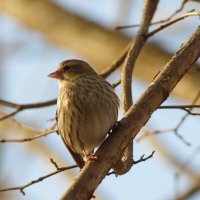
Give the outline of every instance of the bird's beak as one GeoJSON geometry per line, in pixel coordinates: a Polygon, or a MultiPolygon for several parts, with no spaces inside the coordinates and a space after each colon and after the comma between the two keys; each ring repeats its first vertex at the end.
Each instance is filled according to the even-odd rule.
{"type": "Polygon", "coordinates": [[[58,70],[48,75],[48,77],[54,78],[57,79],[62,79],[62,71],[58,70]]]}

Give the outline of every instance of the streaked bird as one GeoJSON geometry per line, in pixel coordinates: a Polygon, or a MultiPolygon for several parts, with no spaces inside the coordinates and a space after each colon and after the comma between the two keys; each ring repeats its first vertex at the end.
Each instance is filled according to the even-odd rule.
{"type": "Polygon", "coordinates": [[[111,85],[99,75],[95,71],[88,63],[81,60],[77,60],[73,59],[64,61],[59,65],[57,70],[49,75],[49,77],[58,79],[59,83],[59,96],[57,102],[57,124],[59,133],[61,136],[63,141],[80,168],[84,166],[86,160],[92,156],[95,148],[99,146],[104,140],[106,136],[117,120],[118,112],[119,100],[111,85]]]}

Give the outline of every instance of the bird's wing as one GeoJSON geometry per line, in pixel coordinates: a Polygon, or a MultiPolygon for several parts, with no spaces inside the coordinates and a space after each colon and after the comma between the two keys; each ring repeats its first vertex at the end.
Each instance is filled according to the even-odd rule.
{"type": "MultiPolygon", "coordinates": [[[[82,156],[80,156],[82,155],[73,151],[72,150],[66,143],[64,139],[61,135],[62,134],[59,134],[59,132],[57,133],[61,136],[63,142],[73,158],[76,163],[80,169],[84,167],[85,163],[85,161],[84,161],[82,156]]],[[[56,110],[56,122],[58,118],[57,112],[56,110]]]]}

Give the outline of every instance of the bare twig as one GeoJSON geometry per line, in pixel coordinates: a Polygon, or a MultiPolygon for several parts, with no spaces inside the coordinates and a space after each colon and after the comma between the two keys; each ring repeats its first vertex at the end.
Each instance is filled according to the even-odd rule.
{"type": "Polygon", "coordinates": [[[57,99],[50,100],[43,102],[36,103],[26,104],[18,104],[7,101],[0,99],[0,105],[12,108],[24,110],[24,109],[28,109],[39,108],[49,106],[56,104],[57,100],[57,99]]]}
{"type": "MultiPolygon", "coordinates": [[[[189,115],[189,113],[186,113],[181,119],[179,123],[178,124],[175,129],[176,131],[176,133],[185,120],[189,115]]],[[[192,105],[195,104],[200,97],[200,90],[199,90],[192,103],[192,105]]],[[[192,111],[193,108],[191,108],[193,107],[189,108],[189,111],[192,111]]]]}
{"type": "Polygon", "coordinates": [[[54,165],[57,170],[61,169],[60,168],[56,162],[51,158],[50,159],[51,163],[54,165]]]}
{"type": "Polygon", "coordinates": [[[189,109],[183,108],[181,109],[185,111],[190,115],[196,116],[200,116],[200,113],[191,112],[189,109]]]}
{"type": "Polygon", "coordinates": [[[148,136],[152,136],[156,134],[160,134],[164,133],[173,132],[182,142],[188,146],[192,145],[183,137],[183,136],[178,133],[180,132],[178,132],[181,126],[186,119],[189,115],[200,115],[200,113],[194,113],[190,111],[194,108],[199,108],[200,106],[200,105],[194,105],[200,97],[200,92],[199,90],[193,101],[191,105],[185,105],[167,106],[161,106],[158,108],[163,109],[181,109],[187,112],[180,120],[178,124],[173,128],[171,128],[163,130],[156,130],[152,132],[146,131],[145,132],[141,137],[137,138],[138,143],[141,140],[148,136]]]}
{"type": "Polygon", "coordinates": [[[158,107],[158,109],[181,109],[196,108],[200,108],[200,105],[196,105],[191,104],[187,105],[176,105],[162,106],[158,107]]]}
{"type": "Polygon", "coordinates": [[[200,105],[175,105],[171,106],[161,106],[157,108],[160,109],[180,109],[186,112],[191,115],[198,116],[200,116],[200,113],[191,112],[191,110],[189,109],[194,108],[200,108],[200,105]]]}
{"type": "MultiPolygon", "coordinates": [[[[183,0],[183,2],[181,4],[180,8],[176,10],[173,14],[166,18],[167,19],[156,21],[157,22],[153,22],[150,24],[151,26],[154,25],[161,24],[169,21],[176,15],[183,10],[183,9],[185,5],[188,1],[189,0],[183,0]]],[[[133,28],[138,27],[141,25],[139,24],[134,24],[136,25],[132,25],[118,26],[114,28],[117,30],[119,30],[129,28],[133,28]]]]}
{"type": "Polygon", "coordinates": [[[120,79],[111,85],[113,86],[111,87],[115,88],[119,85],[121,84],[121,80],[120,79]]]}
{"type": "MultiPolygon", "coordinates": [[[[151,158],[153,158],[153,156],[155,152],[154,150],[149,156],[145,157],[145,154],[144,154],[140,157],[141,158],[135,161],[132,162],[135,164],[137,164],[145,161],[151,158]]],[[[117,176],[119,175],[114,171],[112,171],[108,173],[107,176],[109,176],[113,174],[117,176]]]]}
{"type": "Polygon", "coordinates": [[[123,51],[121,54],[114,63],[107,68],[102,71],[100,75],[105,78],[106,77],[108,76],[114,71],[121,66],[121,65],[124,61],[128,52],[129,49],[132,43],[132,40],[123,51]]]}
{"type": "Polygon", "coordinates": [[[55,99],[43,102],[36,103],[26,104],[18,104],[7,101],[1,99],[0,101],[0,105],[16,109],[15,111],[0,118],[0,122],[1,121],[15,115],[16,114],[21,111],[28,109],[32,109],[44,107],[49,106],[56,104],[57,100],[55,99]]]}
{"type": "Polygon", "coordinates": [[[2,189],[0,189],[0,192],[11,191],[15,190],[19,190],[24,196],[25,194],[24,189],[32,185],[42,181],[45,179],[50,177],[54,175],[67,170],[72,169],[77,167],[77,165],[73,165],[71,166],[65,167],[61,167],[60,169],[60,167],[55,171],[44,176],[42,176],[25,184],[20,186],[8,188],[2,189]]]}
{"type": "Polygon", "coordinates": [[[140,157],[141,158],[135,161],[134,160],[134,164],[139,164],[137,163],[143,162],[153,157],[153,156],[155,152],[154,150],[149,156],[145,157],[145,154],[144,154],[140,157]]]}
{"type": "Polygon", "coordinates": [[[186,18],[186,17],[193,16],[200,16],[200,12],[189,12],[171,21],[167,22],[159,27],[152,31],[147,34],[147,37],[151,37],[152,36],[158,32],[177,22],[182,20],[186,18]]]}
{"type": "MultiPolygon", "coordinates": [[[[31,109],[44,107],[49,106],[56,104],[57,99],[52,99],[54,100],[49,100],[45,102],[41,102],[29,104],[18,104],[11,102],[6,101],[4,100],[0,100],[0,105],[1,105],[12,108],[16,108],[17,110],[11,113],[7,114],[0,118],[0,121],[15,115],[16,114],[21,111],[27,109],[31,109]]],[[[192,115],[200,115],[199,113],[193,113],[188,110],[188,108],[200,108],[200,105],[175,105],[171,106],[161,106],[157,108],[160,109],[181,109],[187,112],[192,115]]],[[[119,78],[119,80],[112,84],[112,85],[114,88],[121,84],[121,80],[119,78]]]]}
{"type": "Polygon", "coordinates": [[[29,142],[36,139],[49,135],[51,133],[57,132],[57,129],[53,128],[49,128],[51,129],[45,129],[44,131],[40,131],[40,134],[38,134],[34,136],[20,139],[0,139],[0,143],[9,143],[13,142],[11,143],[16,142],[29,142]]]}
{"type": "MultiPolygon", "coordinates": [[[[147,36],[148,38],[152,36],[156,33],[164,29],[173,24],[186,18],[186,17],[193,16],[199,16],[199,12],[189,12],[171,21],[168,21],[173,17],[170,17],[165,20],[160,21],[154,23],[157,24],[167,22],[167,23],[162,25],[156,29],[148,33],[147,36]]],[[[132,41],[131,41],[124,50],[117,60],[110,66],[104,70],[102,71],[100,75],[105,78],[106,77],[108,76],[114,71],[122,65],[126,57],[131,45],[134,42],[132,41]]],[[[137,25],[135,26],[140,26],[138,25],[137,25]]]]}
{"type": "Polygon", "coordinates": [[[174,133],[174,135],[178,137],[180,140],[181,141],[187,146],[191,146],[192,144],[185,139],[175,128],[174,133]]]}
{"type": "Polygon", "coordinates": [[[13,116],[19,112],[21,111],[21,109],[17,109],[17,110],[10,113],[0,118],[0,121],[2,121],[13,116]]]}

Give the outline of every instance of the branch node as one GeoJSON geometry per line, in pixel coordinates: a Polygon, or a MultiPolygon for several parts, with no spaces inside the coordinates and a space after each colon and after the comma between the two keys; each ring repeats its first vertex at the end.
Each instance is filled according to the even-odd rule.
{"type": "Polygon", "coordinates": [[[155,150],[153,151],[152,152],[149,156],[145,157],[145,154],[142,155],[139,160],[133,161],[133,164],[139,164],[137,163],[143,162],[153,157],[153,156],[155,152],[155,150]]]}
{"type": "Polygon", "coordinates": [[[58,165],[53,159],[54,158],[50,158],[51,163],[54,165],[57,170],[60,170],[61,169],[58,165]]]}
{"type": "Polygon", "coordinates": [[[23,189],[20,189],[20,191],[25,197],[25,193],[23,189]]]}

